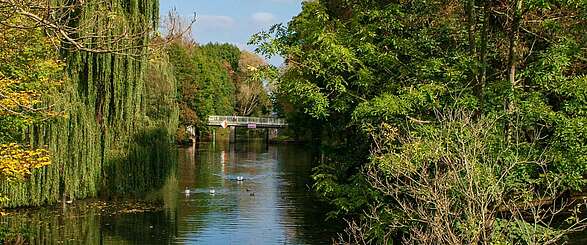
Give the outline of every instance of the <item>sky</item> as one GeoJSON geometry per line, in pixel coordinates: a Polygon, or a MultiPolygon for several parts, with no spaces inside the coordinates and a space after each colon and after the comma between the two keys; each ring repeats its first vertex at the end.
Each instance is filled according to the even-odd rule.
{"type": "MultiPolygon", "coordinates": [[[[193,27],[193,36],[197,42],[203,44],[211,42],[226,43],[231,43],[245,50],[253,51],[255,47],[247,45],[251,35],[264,30],[268,30],[273,24],[283,23],[285,24],[301,11],[301,4],[302,0],[160,0],[160,13],[162,17],[174,8],[183,16],[188,19],[192,18],[195,12],[197,17],[197,21],[193,27]]],[[[268,61],[274,65],[278,66],[282,64],[283,60],[281,57],[274,57],[268,61]]]]}

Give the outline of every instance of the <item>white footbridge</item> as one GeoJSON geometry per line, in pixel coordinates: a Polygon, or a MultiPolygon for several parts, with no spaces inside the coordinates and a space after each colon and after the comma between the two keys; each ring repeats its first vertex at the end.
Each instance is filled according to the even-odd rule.
{"type": "Polygon", "coordinates": [[[216,126],[225,128],[230,127],[260,128],[284,128],[288,126],[288,124],[285,119],[281,118],[267,117],[255,117],[233,116],[209,116],[208,121],[208,126],[216,126]]]}

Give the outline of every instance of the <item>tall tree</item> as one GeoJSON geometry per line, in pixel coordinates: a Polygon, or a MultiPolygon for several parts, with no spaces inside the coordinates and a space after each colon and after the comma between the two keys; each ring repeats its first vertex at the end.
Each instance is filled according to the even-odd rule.
{"type": "MultiPolygon", "coordinates": [[[[9,146],[16,144],[14,151],[2,151],[1,161],[18,162],[23,166],[40,166],[33,162],[21,161],[31,148],[39,148],[49,150],[52,164],[32,172],[27,182],[13,183],[0,180],[0,189],[10,199],[0,202],[1,207],[32,206],[55,202],[66,197],[78,199],[95,196],[106,187],[107,179],[122,171],[108,171],[114,169],[120,170],[138,162],[145,164],[155,161],[158,150],[149,151],[140,159],[135,157],[134,152],[141,147],[134,141],[149,134],[160,142],[167,142],[171,139],[163,129],[156,137],[145,132],[163,127],[162,121],[171,126],[174,120],[161,120],[149,117],[147,111],[152,112],[147,95],[145,77],[151,40],[158,23],[158,0],[73,1],[3,0],[0,4],[0,38],[8,38],[8,42],[0,43],[0,58],[11,58],[0,64],[1,93],[8,95],[3,102],[10,111],[4,109],[1,114],[0,133],[9,146]],[[15,105],[12,94],[18,97],[15,105]]],[[[46,162],[46,155],[36,155],[43,157],[41,162],[46,162]]]]}
{"type": "MultiPolygon", "coordinates": [[[[302,109],[294,111],[320,125],[322,143],[340,149],[332,159],[323,162],[316,170],[317,190],[336,207],[334,214],[353,214],[368,225],[365,240],[383,244],[391,237],[415,241],[418,230],[427,235],[434,224],[409,219],[414,213],[405,212],[399,204],[411,198],[384,191],[380,184],[408,188],[403,181],[413,177],[425,190],[442,176],[397,176],[408,172],[393,166],[407,165],[406,160],[438,168],[439,173],[454,174],[444,167],[453,152],[431,152],[430,156],[423,156],[429,147],[420,140],[435,139],[440,135],[457,133],[464,137],[477,130],[469,121],[496,120],[491,129],[500,139],[479,138],[495,161],[491,163],[504,167],[509,160],[524,157],[523,164],[516,164],[511,172],[492,172],[496,179],[503,175],[508,179],[504,201],[522,209],[544,200],[564,202],[565,193],[582,188],[587,167],[585,157],[587,152],[585,130],[586,88],[586,12],[587,6],[584,2],[536,1],[413,1],[400,3],[391,1],[305,1],[301,13],[285,26],[278,26],[254,36],[251,41],[259,45],[259,52],[268,55],[279,54],[286,58],[287,65],[279,79],[276,90],[288,103],[302,109]],[[444,124],[462,124],[467,130],[456,132],[444,124]],[[397,227],[395,221],[408,216],[407,227],[397,227]],[[474,117],[454,116],[463,112],[476,112],[474,117]],[[512,151],[498,152],[504,144],[512,151]],[[353,153],[341,157],[343,152],[353,153]]],[[[533,243],[521,234],[512,234],[505,230],[531,226],[522,218],[511,216],[509,220],[491,219],[489,229],[479,230],[485,239],[497,242],[499,237],[511,242],[533,243]]],[[[547,231],[558,234],[564,233],[565,229],[542,223],[527,231],[536,235],[547,231]]],[[[432,205],[418,207],[417,211],[436,211],[432,205]]],[[[465,215],[462,205],[450,212],[465,215]]],[[[457,233],[454,241],[467,237],[466,233],[457,233]]],[[[445,243],[444,237],[436,237],[433,243],[445,243]]],[[[484,156],[478,154],[473,162],[482,162],[484,156]]],[[[486,222],[469,215],[470,222],[486,222]]],[[[547,211],[547,207],[538,205],[538,210],[547,211]]]]}
{"type": "Polygon", "coordinates": [[[254,113],[258,115],[265,114],[269,111],[270,103],[265,87],[263,84],[263,77],[259,76],[259,71],[267,67],[268,66],[264,59],[254,54],[247,51],[241,51],[238,67],[238,74],[236,78],[236,110],[238,115],[248,116],[254,113]]]}

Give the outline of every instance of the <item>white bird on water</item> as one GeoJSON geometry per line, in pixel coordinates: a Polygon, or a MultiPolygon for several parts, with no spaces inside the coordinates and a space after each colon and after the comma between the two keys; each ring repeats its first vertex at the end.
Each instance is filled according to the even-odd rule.
{"type": "Polygon", "coordinates": [[[190,189],[186,186],[184,193],[187,195],[190,195],[190,189]]]}
{"type": "Polygon", "coordinates": [[[237,181],[243,181],[244,179],[244,177],[242,176],[237,176],[237,181]]]}
{"type": "Polygon", "coordinates": [[[210,189],[209,192],[212,196],[213,195],[216,193],[215,189],[210,189]]]}

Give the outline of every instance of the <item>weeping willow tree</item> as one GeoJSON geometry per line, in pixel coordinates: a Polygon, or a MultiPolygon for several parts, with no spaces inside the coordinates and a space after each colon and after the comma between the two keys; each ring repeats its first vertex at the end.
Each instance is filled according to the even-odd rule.
{"type": "Polygon", "coordinates": [[[167,57],[150,48],[152,33],[158,22],[158,0],[151,0],[75,1],[51,1],[51,14],[35,20],[35,13],[27,14],[36,1],[20,6],[14,1],[0,1],[0,4],[13,4],[12,9],[23,18],[28,18],[59,40],[58,44],[59,56],[64,62],[66,77],[60,96],[43,98],[43,102],[61,112],[63,116],[32,123],[19,134],[21,143],[35,147],[46,146],[52,156],[52,165],[36,170],[26,181],[16,183],[0,182],[0,193],[5,193],[10,199],[1,205],[9,207],[41,205],[58,201],[62,198],[78,199],[95,196],[112,185],[113,180],[119,184],[114,192],[126,192],[132,189],[145,189],[148,177],[140,181],[136,178],[128,183],[132,187],[124,187],[122,172],[128,178],[128,173],[164,174],[151,164],[160,164],[173,156],[168,145],[177,126],[177,108],[172,101],[176,92],[175,80],[171,77],[171,67],[167,62],[167,57]],[[149,70],[163,75],[156,77],[146,75],[149,70]],[[157,90],[161,86],[167,86],[164,92],[157,90]],[[153,98],[152,94],[158,94],[159,98],[153,98]],[[158,99],[167,103],[157,103],[158,99]]]}

